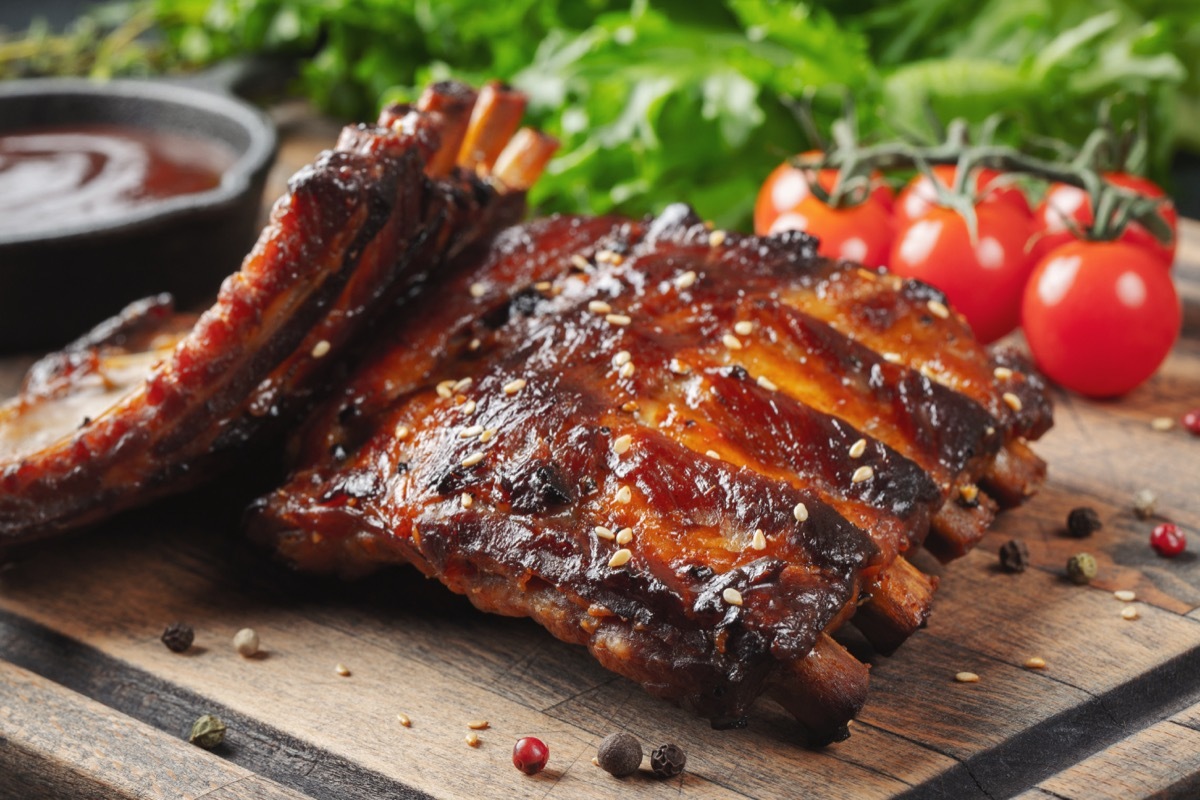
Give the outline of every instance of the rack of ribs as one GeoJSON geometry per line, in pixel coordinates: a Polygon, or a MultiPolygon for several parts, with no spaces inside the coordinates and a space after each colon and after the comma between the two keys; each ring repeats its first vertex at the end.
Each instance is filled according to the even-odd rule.
{"type": "Polygon", "coordinates": [[[168,295],[139,301],[69,346],[34,364],[18,397],[0,407],[0,545],[20,544],[88,523],[164,494],[177,492],[222,469],[250,441],[266,438],[328,388],[340,357],[394,302],[405,278],[430,272],[524,215],[524,192],[539,175],[557,145],[552,138],[518,127],[525,97],[496,83],[478,92],[457,83],[434,84],[415,105],[386,108],[377,125],[345,128],[336,146],[295,175],[242,269],[225,280],[215,305],[200,316],[175,313],[168,295]]]}
{"type": "Polygon", "coordinates": [[[421,282],[376,338],[376,349],[308,420],[294,442],[295,469],[285,485],[257,502],[250,515],[250,533],[299,569],[355,575],[385,564],[410,563],[488,612],[532,617],[561,640],[585,645],[604,666],[724,727],[743,725],[754,699],[766,692],[792,713],[815,744],[841,739],[866,697],[868,669],[831,636],[848,621],[886,654],[925,622],[936,582],[905,558],[920,545],[946,560],[963,554],[981,538],[999,507],[1018,503],[1040,485],[1045,467],[1026,445],[1052,423],[1047,388],[1013,351],[981,347],[939,292],[920,283],[815,256],[814,240],[796,232],[764,238],[712,231],[685,206],[673,206],[649,221],[555,216],[503,231],[486,251],[467,252],[421,282]]]}

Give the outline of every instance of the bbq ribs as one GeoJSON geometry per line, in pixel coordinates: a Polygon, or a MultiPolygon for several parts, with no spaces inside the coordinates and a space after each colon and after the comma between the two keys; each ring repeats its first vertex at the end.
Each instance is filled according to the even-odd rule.
{"type": "Polygon", "coordinates": [[[380,338],[383,344],[308,423],[297,444],[298,466],[290,481],[255,507],[250,531],[301,569],[357,574],[385,563],[411,563],[489,612],[531,616],[562,640],[586,645],[604,665],[724,726],[741,725],[753,700],[766,690],[792,712],[818,742],[839,736],[865,699],[867,670],[829,636],[849,619],[881,650],[891,651],[926,619],[934,584],[902,555],[922,543],[945,558],[962,554],[984,534],[998,503],[1018,502],[1038,485],[1043,466],[1022,443],[1046,430],[1051,418],[1044,385],[1012,353],[982,348],[939,293],[922,284],[815,256],[813,240],[801,234],[761,238],[711,231],[683,205],[650,221],[556,216],[504,231],[486,255],[460,259],[439,272],[380,338]]]}
{"type": "Polygon", "coordinates": [[[562,640],[586,645],[603,665],[723,726],[740,726],[758,695],[769,693],[796,717],[816,744],[840,738],[866,697],[867,669],[831,636],[848,621],[887,654],[925,622],[936,583],[908,559],[919,546],[948,561],[979,541],[999,508],[1022,502],[1044,479],[1044,466],[1028,447],[1052,422],[1046,387],[1015,352],[980,346],[940,293],[922,284],[816,256],[813,239],[797,232],[762,238],[711,230],[682,205],[651,219],[552,217],[514,227],[527,189],[554,151],[552,139],[517,127],[524,100],[510,89],[439,84],[416,105],[385,110],[378,126],[346,128],[336,148],[297,175],[242,270],[227,281],[215,306],[197,319],[173,313],[168,297],[143,301],[33,368],[19,397],[0,409],[0,544],[27,541],[88,522],[215,473],[249,443],[276,442],[288,421],[308,417],[288,446],[293,473],[247,515],[250,534],[299,569],[357,575],[388,564],[409,563],[490,612],[532,617],[562,640]]]}

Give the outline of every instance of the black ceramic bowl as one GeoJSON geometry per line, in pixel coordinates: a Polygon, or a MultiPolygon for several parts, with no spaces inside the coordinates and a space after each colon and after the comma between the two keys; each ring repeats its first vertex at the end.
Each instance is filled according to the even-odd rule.
{"type": "Polygon", "coordinates": [[[148,81],[115,81],[104,83],[67,79],[38,79],[0,83],[0,134],[57,125],[117,124],[211,138],[233,149],[237,159],[213,190],[161,199],[101,223],[67,225],[33,234],[0,234],[0,351],[28,350],[63,344],[138,298],[167,290],[184,306],[214,294],[224,276],[235,270],[257,236],[262,188],[278,144],[273,125],[265,115],[239,99],[211,91],[148,81]]]}

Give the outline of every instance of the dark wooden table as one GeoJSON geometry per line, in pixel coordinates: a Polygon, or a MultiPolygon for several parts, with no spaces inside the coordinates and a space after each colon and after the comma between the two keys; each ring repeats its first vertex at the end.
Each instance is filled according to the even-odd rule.
{"type": "MultiPolygon", "coordinates": [[[[600,668],[583,650],[557,642],[529,621],[484,616],[410,570],[395,571],[349,587],[284,576],[241,545],[236,511],[240,487],[223,485],[120,517],[86,536],[51,545],[0,573],[0,797],[393,798],[798,798],[1116,798],[1200,796],[1200,564],[1193,552],[1171,561],[1156,557],[1146,543],[1154,522],[1169,518],[1185,528],[1200,549],[1200,440],[1178,428],[1157,432],[1150,423],[1200,405],[1200,223],[1186,223],[1176,276],[1185,298],[1185,334],[1160,374],[1120,402],[1098,403],[1060,395],[1055,428],[1036,448],[1051,464],[1050,482],[1028,506],[1004,516],[978,551],[945,568],[931,623],[891,658],[874,660],[871,697],[847,741],[816,753],[800,748],[785,713],[764,702],[747,731],[719,732],[600,668]],[[673,739],[689,751],[688,772],[665,785],[642,774],[619,782],[590,764],[601,737],[626,728],[649,747],[673,739]],[[528,779],[509,764],[512,742],[524,733],[543,737],[553,752],[547,772],[528,779]],[[217,713],[230,724],[226,744],[212,754],[185,743],[183,733],[203,713],[217,713]],[[1105,527],[1084,543],[1062,535],[1067,510],[1080,504],[1097,508],[1105,527]],[[996,549],[1012,536],[1028,542],[1035,567],[1019,576],[997,570],[996,549]],[[1061,575],[1066,558],[1083,548],[1097,555],[1101,573],[1090,587],[1072,586],[1061,575]],[[157,641],[164,624],[179,618],[196,626],[196,646],[184,656],[170,653],[157,641]],[[229,640],[244,625],[258,629],[266,655],[247,661],[234,653],[229,640]],[[1159,494],[1156,521],[1134,518],[1130,497],[1143,486],[1159,494]],[[487,719],[477,749],[464,743],[469,720],[487,719]],[[1138,593],[1132,605],[1113,598],[1117,588],[1138,593]],[[979,683],[955,683],[958,671],[976,672],[979,683]],[[1045,670],[1023,666],[1034,656],[1046,660],[1045,670]],[[1127,604],[1138,610],[1136,621],[1121,617],[1127,604]]],[[[287,143],[269,195],[274,197],[287,174],[333,138],[333,128],[302,113],[283,120],[287,143]]],[[[0,395],[12,391],[28,359],[0,360],[0,395]]]]}

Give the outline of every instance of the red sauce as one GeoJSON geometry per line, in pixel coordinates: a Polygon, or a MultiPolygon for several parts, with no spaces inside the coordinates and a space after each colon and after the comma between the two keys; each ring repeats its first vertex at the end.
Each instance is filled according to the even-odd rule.
{"type": "Polygon", "coordinates": [[[100,124],[33,129],[0,135],[0,234],[35,233],[78,224],[93,224],[115,220],[133,209],[170,197],[204,192],[220,185],[222,174],[237,160],[233,150],[224,143],[180,133],[100,124]]]}

